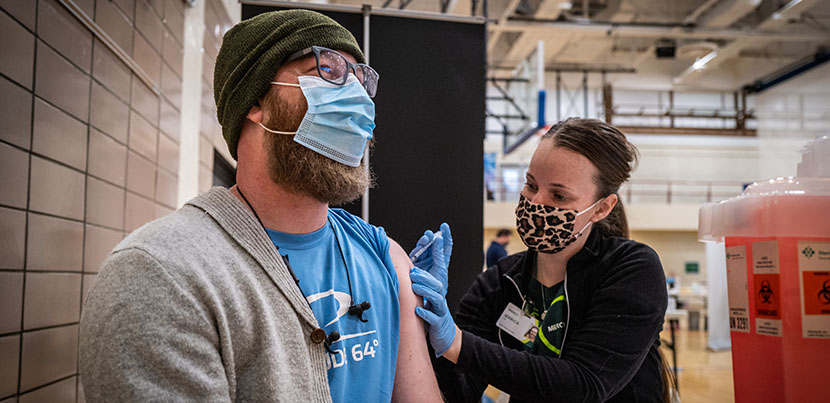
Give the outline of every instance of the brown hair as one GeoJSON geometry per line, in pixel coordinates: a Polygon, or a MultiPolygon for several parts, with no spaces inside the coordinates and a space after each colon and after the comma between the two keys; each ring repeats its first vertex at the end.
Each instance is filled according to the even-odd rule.
{"type": "Polygon", "coordinates": [[[672,403],[679,400],[679,392],[676,387],[676,380],[674,374],[662,349],[658,349],[659,355],[661,362],[661,376],[663,383],[662,394],[664,403],[672,403]]]}
{"type": "MultiPolygon", "coordinates": [[[[557,123],[544,135],[542,139],[552,139],[554,146],[561,147],[583,155],[598,169],[594,181],[598,189],[596,199],[606,197],[617,192],[621,184],[627,181],[633,168],[637,163],[639,156],[637,148],[627,140],[624,134],[617,128],[600,120],[579,118],[572,117],[557,123]]],[[[627,219],[621,201],[618,196],[618,201],[609,215],[597,224],[597,228],[606,235],[629,238],[627,219]]]]}

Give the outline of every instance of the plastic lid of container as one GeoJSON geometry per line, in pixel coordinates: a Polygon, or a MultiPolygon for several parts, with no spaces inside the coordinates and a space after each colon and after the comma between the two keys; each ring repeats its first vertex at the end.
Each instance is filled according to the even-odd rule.
{"type": "Polygon", "coordinates": [[[781,177],[753,183],[746,188],[740,197],[761,196],[796,195],[821,196],[830,196],[830,178],[806,177],[781,177]]]}
{"type": "Polygon", "coordinates": [[[802,156],[802,161],[797,165],[797,177],[830,177],[830,135],[823,134],[818,136],[806,144],[801,150],[802,156]]]}
{"type": "Polygon", "coordinates": [[[763,222],[759,222],[757,212],[762,210],[771,211],[785,198],[818,197],[828,199],[828,209],[830,209],[830,178],[810,178],[786,177],[757,182],[747,187],[741,195],[722,201],[702,205],[699,210],[698,240],[721,242],[728,236],[750,236],[754,237],[769,236],[793,236],[813,234],[826,236],[830,234],[830,225],[824,228],[808,229],[789,227],[771,227],[763,222]]]}

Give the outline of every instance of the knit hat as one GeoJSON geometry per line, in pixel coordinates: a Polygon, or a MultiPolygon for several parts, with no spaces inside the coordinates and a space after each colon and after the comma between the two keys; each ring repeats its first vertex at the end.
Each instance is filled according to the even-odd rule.
{"type": "Polygon", "coordinates": [[[288,56],[315,45],[342,51],[353,55],[360,64],[366,61],[354,37],[349,31],[330,18],[314,11],[293,9],[260,14],[237,24],[226,33],[216,59],[214,75],[214,95],[217,111],[217,116],[232,157],[237,160],[237,146],[242,126],[250,109],[264,96],[281,65],[288,56]]]}

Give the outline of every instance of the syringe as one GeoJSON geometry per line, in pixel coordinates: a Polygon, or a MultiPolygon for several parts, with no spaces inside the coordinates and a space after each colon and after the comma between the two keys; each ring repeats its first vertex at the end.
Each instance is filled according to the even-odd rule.
{"type": "Polygon", "coordinates": [[[437,231],[429,242],[418,248],[410,255],[410,259],[414,261],[415,260],[427,250],[435,241],[437,239],[441,237],[441,231],[437,231]]]}

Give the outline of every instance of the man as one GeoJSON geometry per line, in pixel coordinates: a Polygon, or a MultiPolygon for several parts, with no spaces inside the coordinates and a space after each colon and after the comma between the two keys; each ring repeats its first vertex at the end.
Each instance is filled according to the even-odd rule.
{"type": "Polygon", "coordinates": [[[500,229],[497,233],[495,238],[491,243],[486,253],[486,264],[488,268],[498,263],[499,260],[507,256],[505,246],[509,243],[511,232],[509,229],[500,229]]]}
{"type": "Polygon", "coordinates": [[[328,207],[355,199],[369,187],[371,175],[361,157],[372,134],[377,74],[367,65],[353,35],[329,18],[311,11],[291,10],[263,14],[238,24],[226,34],[216,62],[214,87],[218,116],[231,153],[238,160],[237,185],[230,189],[216,188],[196,198],[172,214],[139,229],[120,243],[106,261],[88,298],[81,324],[81,371],[87,401],[267,401],[314,402],[441,401],[441,397],[430,365],[423,323],[413,314],[417,304],[408,275],[412,264],[400,246],[386,236],[382,228],[373,227],[346,212],[328,207]]]}

